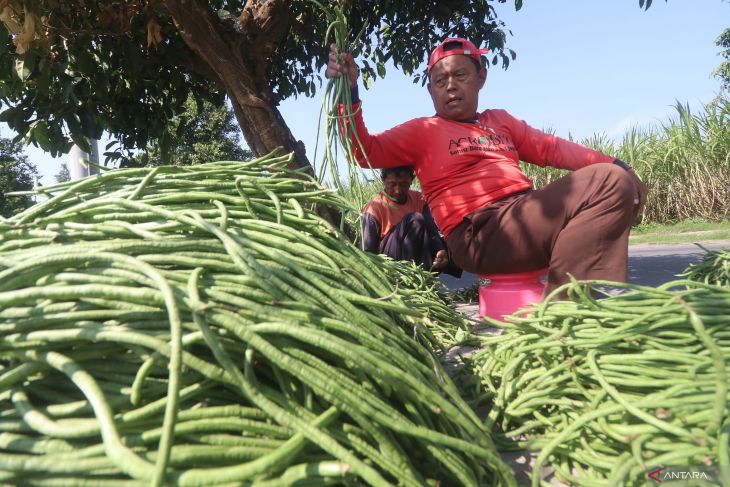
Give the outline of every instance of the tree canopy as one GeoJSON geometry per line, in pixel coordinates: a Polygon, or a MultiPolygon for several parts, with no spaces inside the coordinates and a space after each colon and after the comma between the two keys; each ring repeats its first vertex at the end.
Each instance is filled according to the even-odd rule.
{"type": "Polygon", "coordinates": [[[20,143],[0,136],[0,216],[8,217],[34,204],[29,196],[5,196],[8,192],[33,190],[35,178],[38,174],[37,168],[27,158],[20,143]]]}
{"type": "Polygon", "coordinates": [[[236,123],[232,111],[226,106],[218,107],[207,101],[197,103],[191,96],[186,103],[185,111],[170,120],[169,130],[171,135],[165,139],[168,145],[164,147],[155,142],[151,143],[147,149],[133,159],[131,165],[153,166],[166,164],[177,165],[190,165],[219,160],[243,160],[252,158],[251,152],[240,146],[240,129],[236,123]]]}
{"type": "MultiPolygon", "coordinates": [[[[153,139],[162,147],[171,135],[169,120],[183,112],[189,96],[221,107],[227,94],[250,149],[260,155],[280,146],[297,153],[297,166],[309,166],[303,146],[294,139],[276,107],[280,100],[301,94],[313,95],[322,82],[319,72],[328,59],[325,38],[328,26],[324,13],[310,0],[0,0],[0,33],[6,41],[0,45],[0,98],[6,107],[0,118],[30,142],[55,155],[67,151],[72,142],[88,149],[87,138],[99,138],[104,129],[119,142],[118,155],[130,158],[133,149],[146,147],[153,139]]],[[[361,57],[365,73],[373,79],[384,76],[387,60],[419,81],[428,52],[445,36],[467,37],[492,50],[491,63],[506,67],[515,54],[505,47],[506,33],[494,10],[495,0],[416,0],[408,2],[343,0],[353,32],[363,29],[361,57]]]]}
{"type": "MultiPolygon", "coordinates": [[[[88,151],[90,138],[99,138],[104,130],[120,144],[113,149],[118,158],[128,158],[154,141],[160,148],[169,145],[172,133],[169,121],[182,112],[189,97],[221,107],[227,95],[249,148],[258,156],[280,147],[296,153],[295,166],[311,168],[302,143],[295,140],[276,106],[288,96],[313,95],[322,83],[320,72],[328,53],[325,41],[328,25],[324,11],[312,0],[0,0],[0,101],[5,105],[0,118],[22,137],[54,155],[67,152],[73,142],[88,151]]],[[[491,48],[490,64],[507,67],[516,54],[506,47],[505,25],[497,17],[494,5],[508,0],[413,0],[408,2],[336,0],[346,10],[352,32],[361,32],[363,75],[372,79],[385,76],[386,61],[412,76],[415,83],[422,81],[427,53],[446,36],[468,37],[480,46],[491,48]]],[[[649,8],[652,0],[639,0],[640,7],[649,8]]],[[[514,0],[519,10],[523,0],[514,0]]],[[[321,0],[328,6],[336,1],[321,0]]]]}
{"type": "Polygon", "coordinates": [[[714,75],[719,78],[723,86],[726,90],[730,90],[730,28],[723,31],[716,41],[716,45],[722,49],[720,53],[723,59],[723,61],[714,72],[714,75]]]}
{"type": "Polygon", "coordinates": [[[70,172],[68,166],[66,162],[61,162],[58,173],[54,174],[54,179],[56,183],[60,183],[68,181],[71,179],[70,172]]]}

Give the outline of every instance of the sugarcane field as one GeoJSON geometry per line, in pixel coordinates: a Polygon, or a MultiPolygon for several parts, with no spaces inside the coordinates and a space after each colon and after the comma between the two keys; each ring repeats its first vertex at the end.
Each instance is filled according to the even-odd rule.
{"type": "Polygon", "coordinates": [[[0,251],[0,485],[66,487],[207,486],[295,487],[306,486],[557,487],[730,486],[730,58],[730,3],[700,0],[689,9],[676,0],[577,3],[480,0],[469,2],[355,2],[347,0],[134,0],[104,1],[0,0],[0,251]]]}

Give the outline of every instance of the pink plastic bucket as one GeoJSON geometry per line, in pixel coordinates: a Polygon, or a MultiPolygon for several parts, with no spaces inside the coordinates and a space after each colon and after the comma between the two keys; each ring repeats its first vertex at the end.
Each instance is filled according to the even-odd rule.
{"type": "Polygon", "coordinates": [[[531,304],[541,302],[544,285],[540,278],[548,273],[546,268],[533,271],[507,274],[500,274],[480,275],[480,279],[489,279],[489,283],[479,286],[479,312],[481,316],[485,316],[502,321],[503,317],[531,304]]]}

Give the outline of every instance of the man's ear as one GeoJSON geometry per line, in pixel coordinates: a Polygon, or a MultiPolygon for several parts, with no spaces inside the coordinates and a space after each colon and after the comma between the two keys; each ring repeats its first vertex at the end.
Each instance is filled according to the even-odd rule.
{"type": "Polygon", "coordinates": [[[482,67],[480,69],[478,74],[480,81],[479,85],[480,89],[483,87],[486,81],[488,72],[486,68],[482,67]]]}

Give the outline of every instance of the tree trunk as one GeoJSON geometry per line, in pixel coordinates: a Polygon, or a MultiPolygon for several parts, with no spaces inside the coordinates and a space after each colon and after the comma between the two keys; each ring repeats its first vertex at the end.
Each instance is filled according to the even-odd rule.
{"type": "Polygon", "coordinates": [[[276,21],[271,23],[276,27],[276,33],[262,27],[251,22],[247,29],[252,30],[259,28],[254,36],[236,32],[231,24],[227,24],[219,19],[206,0],[164,0],[184,41],[202,62],[206,63],[230,98],[234,112],[249,148],[259,157],[281,146],[286,152],[294,152],[293,168],[305,168],[313,175],[313,169],[306,155],[303,143],[296,141],[275,105],[274,99],[265,76],[267,52],[272,49],[281,31],[285,34],[289,24],[286,2],[282,0],[269,0],[265,2],[254,2],[268,19],[275,15],[276,21]],[[267,43],[261,40],[265,34],[267,43]]]}
{"type": "MultiPolygon", "coordinates": [[[[248,0],[240,19],[241,33],[235,30],[233,24],[222,21],[212,10],[207,0],[163,0],[167,7],[184,41],[197,57],[197,61],[205,64],[202,70],[215,76],[230,98],[234,112],[249,148],[258,156],[264,155],[279,147],[295,155],[291,165],[292,169],[305,168],[310,175],[314,175],[314,170],[306,155],[304,144],[300,141],[296,141],[277,108],[266,75],[266,68],[270,54],[287,33],[291,24],[291,18],[286,0],[248,0]]],[[[320,215],[335,226],[340,226],[341,216],[339,212],[330,208],[320,206],[318,210],[320,215]]]]}

